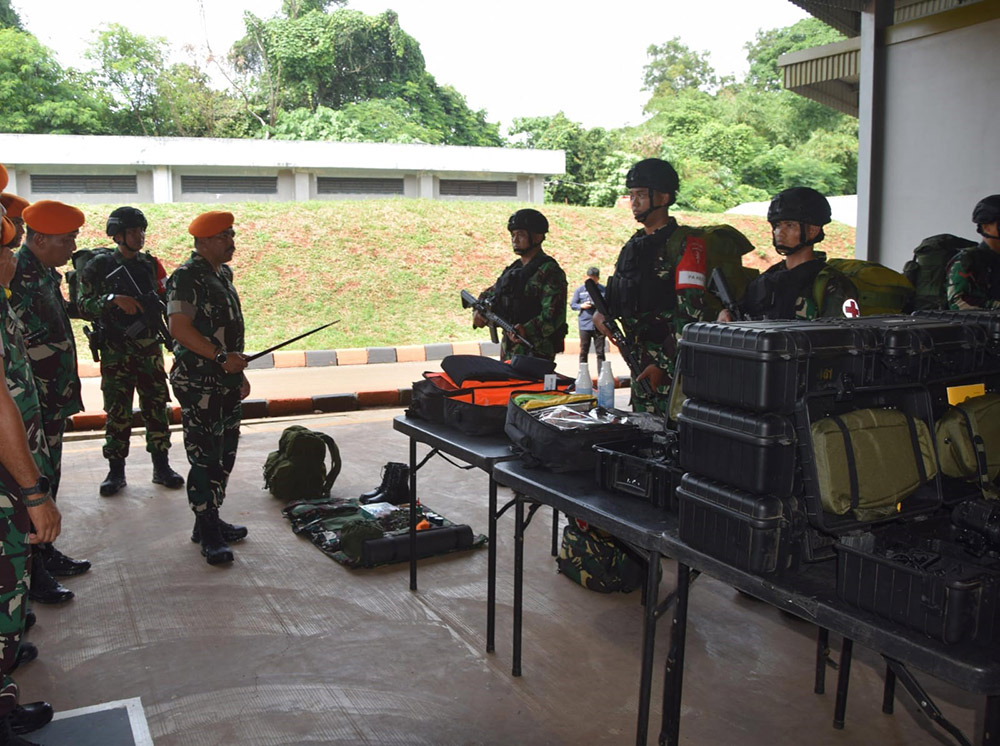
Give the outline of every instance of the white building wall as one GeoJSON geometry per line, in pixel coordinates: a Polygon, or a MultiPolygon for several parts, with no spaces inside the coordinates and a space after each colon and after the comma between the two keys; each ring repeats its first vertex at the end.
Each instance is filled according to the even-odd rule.
{"type": "Polygon", "coordinates": [[[997,95],[1000,88],[1000,19],[891,45],[887,51],[887,89],[883,195],[871,195],[883,202],[882,220],[873,235],[879,246],[879,262],[899,270],[922,238],[939,233],[952,233],[978,241],[970,216],[975,203],[985,195],[1000,193],[1000,106],[997,95]]]}

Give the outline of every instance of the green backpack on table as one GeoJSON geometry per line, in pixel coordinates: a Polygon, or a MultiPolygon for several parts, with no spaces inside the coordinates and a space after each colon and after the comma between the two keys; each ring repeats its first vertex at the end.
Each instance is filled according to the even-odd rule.
{"type": "Polygon", "coordinates": [[[282,500],[312,500],[327,497],[342,467],[340,452],[333,438],[326,434],[297,425],[293,425],[285,429],[279,439],[278,449],[268,454],[263,470],[264,486],[276,497],[282,500]],[[325,460],[329,451],[331,467],[327,470],[325,460]]]}

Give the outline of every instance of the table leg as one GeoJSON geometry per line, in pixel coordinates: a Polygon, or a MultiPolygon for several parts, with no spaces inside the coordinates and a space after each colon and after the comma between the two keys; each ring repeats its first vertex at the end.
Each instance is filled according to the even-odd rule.
{"type": "Polygon", "coordinates": [[[521,647],[522,625],[523,557],[524,525],[524,503],[522,494],[515,492],[515,535],[514,558],[513,620],[513,656],[512,675],[516,677],[521,676],[521,647]]]}
{"type": "Polygon", "coordinates": [[[488,528],[488,579],[487,602],[487,633],[486,652],[491,653],[495,651],[495,617],[496,595],[497,535],[497,484],[491,475],[489,479],[489,505],[488,528]]]}
{"type": "Polygon", "coordinates": [[[416,459],[417,441],[411,437],[409,444],[409,540],[410,566],[410,591],[417,591],[417,549],[416,520],[416,459]]]}
{"type": "Polygon", "coordinates": [[[558,556],[559,546],[559,533],[558,529],[559,525],[559,511],[553,507],[552,532],[552,536],[551,555],[554,557],[558,556]]]}
{"type": "Polygon", "coordinates": [[[662,723],[659,744],[669,746],[677,746],[679,742],[680,711],[686,635],[688,596],[690,580],[690,568],[678,562],[677,573],[677,605],[674,612],[671,642],[666,664],[663,699],[662,723]]]}
{"type": "Polygon", "coordinates": [[[839,666],[837,689],[833,725],[834,729],[843,729],[844,725],[853,647],[853,640],[844,637],[842,644],[839,666]]]}
{"type": "Polygon", "coordinates": [[[895,672],[887,664],[885,674],[885,678],[883,698],[882,712],[886,714],[893,714],[894,708],[894,697],[896,678],[895,672]]]}
{"type": "Polygon", "coordinates": [[[825,672],[830,653],[829,646],[829,630],[825,628],[819,627],[817,633],[816,662],[814,689],[815,694],[825,694],[825,672]]]}
{"type": "Polygon", "coordinates": [[[984,722],[982,742],[983,746],[995,746],[1000,743],[1000,695],[988,696],[987,699],[984,722]]]}
{"type": "Polygon", "coordinates": [[[647,739],[651,692],[651,687],[657,618],[656,616],[658,597],[660,566],[660,552],[650,551],[647,560],[647,577],[644,591],[646,601],[644,609],[642,653],[639,706],[636,742],[639,746],[645,746],[647,739]]]}

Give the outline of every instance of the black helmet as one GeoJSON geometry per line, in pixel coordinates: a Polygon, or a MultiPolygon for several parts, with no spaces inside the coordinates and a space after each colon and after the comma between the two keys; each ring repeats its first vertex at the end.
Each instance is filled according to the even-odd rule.
{"type": "Polygon", "coordinates": [[[142,211],[137,208],[129,206],[116,208],[109,216],[106,225],[106,233],[109,237],[113,237],[118,234],[129,228],[137,227],[145,230],[148,225],[147,221],[142,211]]]}
{"type": "Polygon", "coordinates": [[[549,228],[548,221],[542,213],[534,209],[526,208],[517,211],[509,217],[507,227],[508,231],[512,232],[516,230],[525,230],[530,233],[541,234],[546,234],[549,228]]]}
{"type": "Polygon", "coordinates": [[[793,221],[822,227],[831,221],[831,208],[828,201],[820,192],[808,187],[793,187],[778,193],[772,200],[768,209],[767,216],[768,222],[773,223],[781,221],[793,221]]]}
{"type": "Polygon", "coordinates": [[[981,225],[1000,221],[1000,194],[996,194],[985,197],[976,204],[972,214],[972,220],[976,225],[981,225]]]}
{"type": "Polygon", "coordinates": [[[671,195],[670,205],[674,203],[679,185],[679,177],[673,166],[667,161],[657,158],[649,158],[638,162],[631,167],[626,176],[626,188],[647,188],[671,195]]]}

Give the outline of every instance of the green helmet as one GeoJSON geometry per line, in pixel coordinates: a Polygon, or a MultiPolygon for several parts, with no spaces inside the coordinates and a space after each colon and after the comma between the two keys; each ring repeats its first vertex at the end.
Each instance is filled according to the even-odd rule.
{"type": "Polygon", "coordinates": [[[626,176],[626,188],[645,188],[672,195],[668,206],[673,204],[676,199],[676,193],[679,187],[679,177],[673,166],[667,161],[657,158],[650,158],[639,161],[631,167],[626,176]]]}
{"type": "Polygon", "coordinates": [[[530,233],[541,234],[547,233],[549,228],[548,221],[542,213],[534,209],[526,208],[517,211],[509,217],[507,228],[510,233],[516,230],[525,230],[530,233]]]}

